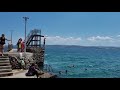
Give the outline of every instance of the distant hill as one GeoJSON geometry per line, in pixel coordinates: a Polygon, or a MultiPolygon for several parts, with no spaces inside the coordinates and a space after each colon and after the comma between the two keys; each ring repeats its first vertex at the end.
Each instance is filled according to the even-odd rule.
{"type": "MultiPolygon", "coordinates": [[[[46,47],[75,47],[88,48],[120,48],[120,47],[108,46],[86,46],[74,45],[46,45],[46,47]]],[[[5,45],[4,51],[7,51],[7,47],[9,46],[5,45]]],[[[17,45],[13,45],[13,48],[17,48],[17,45]]]]}

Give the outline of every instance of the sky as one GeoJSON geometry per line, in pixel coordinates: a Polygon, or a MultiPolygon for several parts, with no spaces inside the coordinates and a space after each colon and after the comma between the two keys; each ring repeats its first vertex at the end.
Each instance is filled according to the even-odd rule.
{"type": "MultiPolygon", "coordinates": [[[[6,37],[6,38],[10,39],[11,35],[11,31],[13,31],[13,44],[16,44],[19,38],[20,38],[24,39],[25,35],[24,36],[25,28],[25,23],[23,17],[26,16],[30,18],[27,21],[27,34],[31,31],[29,30],[37,29],[41,29],[42,33],[46,38],[46,44],[49,45],[71,45],[90,46],[115,46],[120,47],[120,12],[0,12],[0,34],[4,33],[6,37]]],[[[8,43],[10,42],[6,42],[6,44],[8,43]]]]}

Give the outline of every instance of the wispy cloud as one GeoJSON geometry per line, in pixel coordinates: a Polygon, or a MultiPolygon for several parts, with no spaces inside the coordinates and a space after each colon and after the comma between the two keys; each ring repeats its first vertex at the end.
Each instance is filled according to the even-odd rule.
{"type": "Polygon", "coordinates": [[[81,40],[83,40],[79,37],[76,38],[72,37],[68,37],[54,36],[47,36],[46,39],[46,44],[51,44],[64,45],[79,45],[81,40]]]}
{"type": "MultiPolygon", "coordinates": [[[[101,35],[97,36],[87,37],[86,38],[78,37],[69,37],[57,36],[53,36],[45,35],[46,39],[46,45],[75,45],[90,46],[120,46],[120,35],[112,36],[99,36],[101,35]]],[[[15,45],[20,37],[21,38],[24,40],[24,36],[19,36],[19,38],[12,38],[14,39],[13,42],[15,45]]],[[[42,41],[43,43],[43,38],[42,41]]]]}
{"type": "Polygon", "coordinates": [[[117,37],[120,37],[120,35],[117,35],[117,37]]]}
{"type": "Polygon", "coordinates": [[[104,41],[108,41],[113,40],[113,38],[106,36],[94,36],[92,37],[88,37],[87,40],[92,41],[102,41],[100,40],[104,41]]]}

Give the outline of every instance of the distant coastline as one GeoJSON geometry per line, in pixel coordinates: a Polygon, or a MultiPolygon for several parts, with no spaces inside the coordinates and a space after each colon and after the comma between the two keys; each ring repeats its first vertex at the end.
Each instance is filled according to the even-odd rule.
{"type": "MultiPolygon", "coordinates": [[[[45,45],[48,46],[62,46],[75,47],[92,47],[105,48],[120,48],[120,46],[87,46],[75,45],[45,45]]],[[[15,48],[17,48],[17,46],[15,45],[12,46],[15,48]]],[[[4,46],[7,47],[7,45],[4,46]]]]}
{"type": "Polygon", "coordinates": [[[120,45],[119,47],[117,46],[87,46],[75,45],[45,45],[48,46],[69,46],[82,47],[102,47],[115,48],[120,48],[120,45]]]}

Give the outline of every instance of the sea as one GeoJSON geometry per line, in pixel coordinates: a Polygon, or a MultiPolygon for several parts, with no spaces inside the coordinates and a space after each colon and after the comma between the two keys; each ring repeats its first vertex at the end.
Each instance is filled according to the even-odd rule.
{"type": "Polygon", "coordinates": [[[113,47],[95,46],[84,46],[66,45],[46,45],[45,48],[45,57],[44,68],[51,73],[57,74],[56,75],[60,78],[120,78],[120,47],[113,47]]]}
{"type": "Polygon", "coordinates": [[[57,75],[61,78],[120,78],[120,47],[113,47],[95,46],[80,46],[70,45],[47,45],[45,51],[45,64],[46,64],[53,68],[52,69],[51,72],[57,75]]]}

